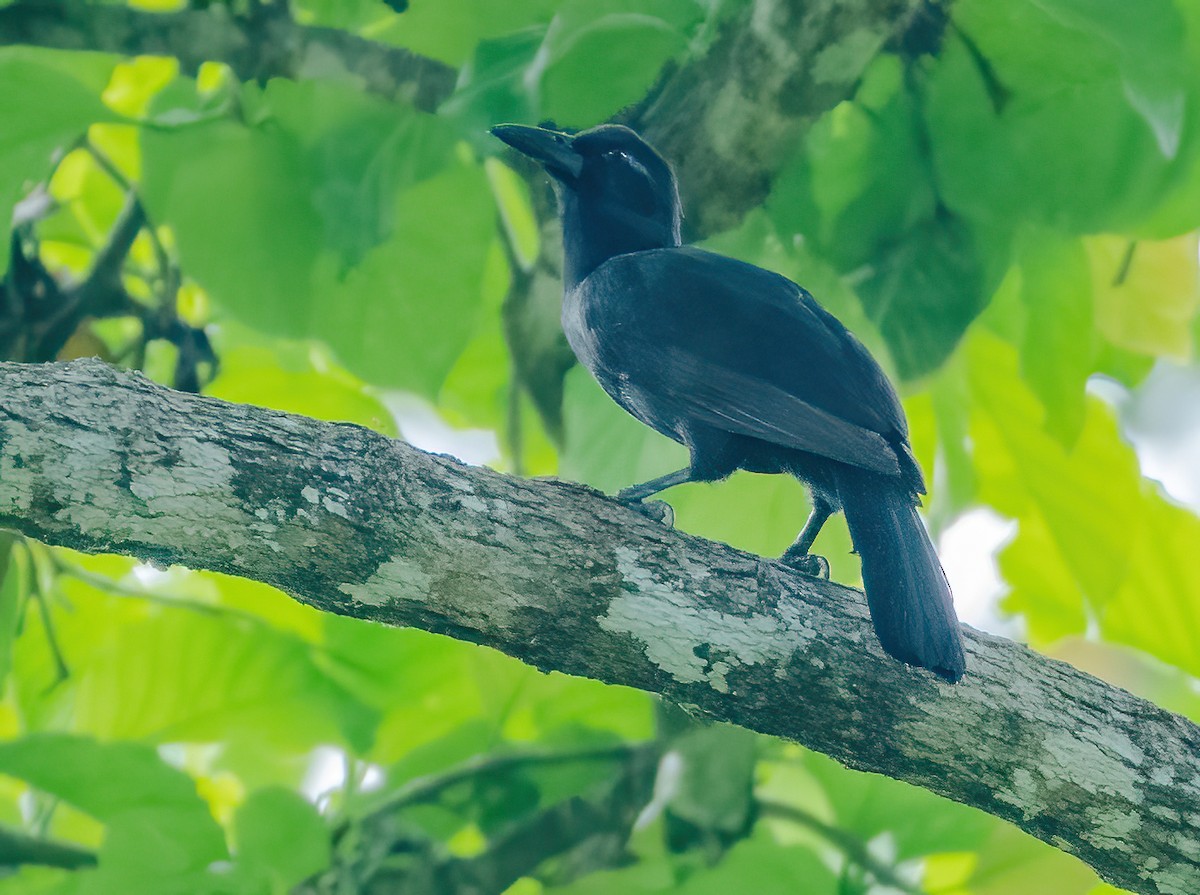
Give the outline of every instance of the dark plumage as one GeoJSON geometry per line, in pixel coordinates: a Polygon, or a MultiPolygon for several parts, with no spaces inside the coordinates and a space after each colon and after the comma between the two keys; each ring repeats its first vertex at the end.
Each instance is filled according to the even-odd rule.
{"type": "Polygon", "coordinates": [[[607,124],[573,136],[543,129],[506,124],[493,129],[495,136],[542,163],[554,180],[561,205],[564,246],[563,328],[573,351],[615,401],[639,420],[690,448],[690,467],[620,492],[621,499],[636,503],[676,483],[720,480],[737,469],[796,475],[812,488],[814,512],[783,560],[812,573],[826,564],[807,552],[829,513],[843,509],[862,565],[864,584],[876,631],[885,650],[904,662],[929,668],[953,682],[964,673],[964,656],[948,583],[916,509],[925,484],[908,442],[906,420],[893,388],[865,348],[803,289],[782,276],[733,259],[681,245],[679,200],[674,176],[666,162],[631,129],[607,124]]]}

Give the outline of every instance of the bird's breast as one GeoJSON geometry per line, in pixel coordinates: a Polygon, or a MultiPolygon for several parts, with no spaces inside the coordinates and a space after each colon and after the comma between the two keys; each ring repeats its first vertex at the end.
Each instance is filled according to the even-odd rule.
{"type": "Polygon", "coordinates": [[[602,309],[589,308],[589,292],[585,283],[564,293],[562,316],[563,331],[575,356],[612,399],[627,412],[644,423],[673,439],[682,441],[682,436],[671,422],[651,388],[631,377],[613,355],[615,344],[619,342],[621,323],[613,321],[602,309]],[[598,318],[605,320],[602,325],[598,325],[598,318]]]}

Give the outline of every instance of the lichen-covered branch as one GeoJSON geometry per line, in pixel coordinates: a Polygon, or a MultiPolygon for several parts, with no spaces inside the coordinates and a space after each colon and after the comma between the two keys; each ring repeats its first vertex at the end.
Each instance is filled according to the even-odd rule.
{"type": "Polygon", "coordinates": [[[0,8],[0,45],[20,44],[70,50],[97,51],[129,56],[152,55],[175,57],[184,73],[195,74],[204,62],[225,62],[242,80],[264,80],[269,77],[302,78],[309,70],[326,78],[342,74],[358,78],[369,92],[409,101],[417,108],[431,112],[451,93],[458,73],[453,67],[394,46],[371,41],[337,29],[298,24],[288,13],[286,4],[251,4],[247,14],[235,14],[225,2],[168,13],[153,13],[126,6],[61,0],[23,0],[0,8]]]}
{"type": "MultiPolygon", "coordinates": [[[[665,72],[658,86],[620,119],[635,126],[677,166],[690,238],[716,233],[736,224],[746,211],[762,203],[774,178],[810,122],[852,94],[867,65],[883,47],[913,43],[905,38],[920,33],[928,48],[937,44],[945,14],[940,0],[754,0],[737,6],[718,26],[710,45],[692,59],[665,72]]],[[[235,13],[224,2],[168,13],[153,13],[121,5],[60,0],[20,0],[0,9],[0,45],[19,44],[124,55],[159,55],[177,58],[183,71],[193,75],[205,61],[225,62],[243,80],[350,74],[374,94],[410,100],[419,110],[432,111],[452,92],[458,72],[444,63],[333,28],[301,25],[288,15],[286,4],[251,4],[246,13],[235,13]]]]}
{"type": "Polygon", "coordinates": [[[869,62],[885,47],[899,44],[913,50],[928,51],[939,41],[945,14],[940,0],[756,0],[740,5],[704,54],[664,76],[658,87],[622,119],[640,131],[676,167],[690,238],[710,235],[736,225],[747,211],[762,204],[779,169],[797,149],[801,136],[815,119],[852,95],[869,62]],[[921,35],[916,47],[905,37],[921,35]]]}
{"type": "Polygon", "coordinates": [[[326,611],[439,632],[496,648],[535,666],[650,690],[714,717],[803,743],[856,768],[887,774],[990,812],[1087,861],[1105,880],[1146,895],[1192,895],[1200,889],[1200,727],[1011,641],[967,631],[968,674],[957,686],[884,656],[873,635],[860,592],[792,572],[776,562],[666,529],[586,487],[517,479],[426,453],[366,430],[177,393],[93,361],[37,366],[0,364],[0,523],[49,543],[237,574],[272,584],[326,611]]]}

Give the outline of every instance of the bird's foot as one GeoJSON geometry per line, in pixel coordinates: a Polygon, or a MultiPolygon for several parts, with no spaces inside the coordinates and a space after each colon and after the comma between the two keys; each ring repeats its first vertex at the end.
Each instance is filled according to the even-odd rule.
{"type": "Polygon", "coordinates": [[[781,557],[781,562],[807,575],[814,577],[828,579],[830,574],[829,563],[824,557],[806,552],[802,553],[788,550],[781,557]]]}
{"type": "Polygon", "coordinates": [[[618,494],[618,499],[627,506],[653,521],[658,522],[669,528],[674,526],[674,512],[672,507],[664,501],[645,501],[638,499],[624,499],[618,494]]]}

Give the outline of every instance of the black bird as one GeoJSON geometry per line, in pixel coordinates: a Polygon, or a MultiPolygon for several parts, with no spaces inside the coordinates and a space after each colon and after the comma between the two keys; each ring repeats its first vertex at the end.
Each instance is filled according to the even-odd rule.
{"type": "Polygon", "coordinates": [[[907,424],[895,391],[866,348],[802,288],[782,276],[740,261],[680,244],[681,208],[675,178],[667,162],[630,128],[606,124],[574,135],[511,124],[493,127],[492,134],[543,165],[556,186],[563,226],[564,260],[563,329],[574,352],[612,398],[634,417],[690,449],[690,467],[620,491],[619,499],[636,504],[666,488],[687,482],[721,480],[736,470],[792,474],[811,486],[813,513],[782,560],[807,572],[828,571],[824,560],[807,553],[829,514],[843,509],[858,555],[873,623],[884,650],[903,662],[927,668],[954,682],[962,676],[966,664],[949,585],[916,508],[925,483],[908,441],[907,424]]]}

